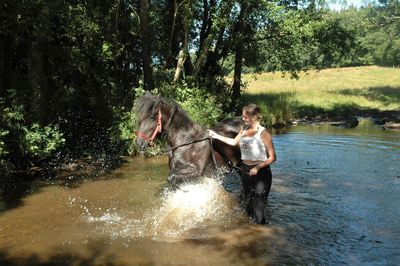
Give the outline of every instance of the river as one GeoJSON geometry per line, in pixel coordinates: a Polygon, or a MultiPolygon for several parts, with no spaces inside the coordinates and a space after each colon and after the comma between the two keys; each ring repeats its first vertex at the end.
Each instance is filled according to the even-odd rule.
{"type": "Polygon", "coordinates": [[[274,132],[273,137],[278,159],[272,166],[273,181],[266,211],[268,223],[264,225],[257,225],[244,214],[237,196],[240,191],[239,178],[233,174],[224,179],[221,175],[207,177],[199,183],[182,185],[178,190],[171,189],[166,182],[168,171],[167,158],[129,158],[120,168],[96,180],[88,179],[73,186],[57,184],[50,180],[32,193],[24,197],[19,205],[0,213],[0,265],[270,265],[400,265],[400,132],[386,131],[364,119],[358,127],[349,129],[324,125],[309,125],[295,126],[282,132],[274,132]]]}

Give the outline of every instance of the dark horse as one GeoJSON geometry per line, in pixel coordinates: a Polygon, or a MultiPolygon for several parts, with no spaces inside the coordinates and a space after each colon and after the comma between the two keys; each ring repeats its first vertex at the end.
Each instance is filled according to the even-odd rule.
{"type": "MultiPolygon", "coordinates": [[[[240,162],[240,151],[238,147],[233,147],[216,140],[209,138],[207,129],[194,122],[188,115],[176,102],[167,100],[160,96],[154,96],[148,92],[136,101],[135,108],[139,123],[139,130],[136,132],[137,136],[136,143],[141,149],[145,149],[148,145],[152,145],[158,133],[162,133],[166,135],[167,140],[169,147],[169,167],[170,171],[168,177],[169,183],[175,183],[183,181],[189,181],[202,176],[208,171],[219,166],[236,167],[240,162]]],[[[221,134],[232,137],[237,135],[242,125],[242,121],[239,116],[235,118],[227,119],[219,123],[213,130],[221,134]]]]}

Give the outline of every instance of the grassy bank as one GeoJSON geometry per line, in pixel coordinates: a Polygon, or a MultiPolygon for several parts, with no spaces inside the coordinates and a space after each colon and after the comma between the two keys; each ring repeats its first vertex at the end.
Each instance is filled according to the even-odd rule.
{"type": "Polygon", "coordinates": [[[334,117],[356,114],[378,113],[384,111],[400,111],[400,68],[368,67],[361,67],[330,69],[300,73],[300,79],[296,80],[289,77],[282,77],[282,73],[273,73],[251,74],[244,75],[243,80],[247,84],[247,88],[243,95],[246,102],[254,102],[262,106],[265,119],[264,123],[270,124],[284,124],[292,119],[323,116],[334,117]]]}

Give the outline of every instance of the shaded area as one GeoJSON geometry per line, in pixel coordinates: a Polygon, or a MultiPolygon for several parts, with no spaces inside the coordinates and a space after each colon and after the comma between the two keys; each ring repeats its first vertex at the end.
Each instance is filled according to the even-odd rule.
{"type": "Polygon", "coordinates": [[[25,171],[16,171],[11,175],[0,179],[0,212],[22,206],[24,197],[40,191],[40,189],[50,185],[57,185],[69,188],[79,188],[82,183],[86,180],[102,180],[110,178],[116,178],[116,175],[110,176],[106,174],[126,163],[125,159],[119,156],[112,158],[84,158],[68,162],[63,160],[51,162],[43,167],[33,167],[25,171]]]}
{"type": "MultiPolygon", "coordinates": [[[[30,265],[70,265],[80,265],[84,266],[95,265],[99,265],[94,262],[96,258],[84,258],[71,254],[58,254],[51,257],[45,261],[42,261],[38,255],[33,254],[28,257],[18,258],[9,258],[7,254],[8,253],[0,252],[0,264],[3,265],[13,266],[30,265]]],[[[118,265],[120,264],[115,264],[110,261],[103,265],[118,265]]]]}
{"type": "MultiPolygon", "coordinates": [[[[287,250],[294,250],[299,249],[296,245],[297,243],[287,241],[287,236],[284,228],[275,226],[255,225],[244,225],[240,228],[236,229],[217,235],[204,238],[188,239],[184,242],[199,247],[212,246],[214,251],[225,253],[226,258],[231,258],[232,264],[236,264],[239,261],[246,265],[254,264],[255,261],[262,261],[267,265],[276,263],[281,264],[300,264],[304,263],[304,258],[297,258],[285,253],[277,254],[277,251],[284,248],[287,250]]],[[[212,233],[214,228],[209,228],[208,231],[212,233]]],[[[314,260],[311,259],[307,261],[309,263],[314,260]]],[[[317,263],[316,259],[314,262],[317,263]]]]}
{"type": "Polygon", "coordinates": [[[97,240],[89,243],[86,247],[87,251],[86,252],[87,255],[78,254],[73,252],[63,251],[63,247],[60,247],[51,251],[51,256],[50,254],[48,258],[44,258],[39,255],[34,253],[26,256],[10,256],[7,250],[0,250],[0,264],[9,266],[26,265],[30,265],[34,266],[39,265],[45,266],[43,265],[79,265],[83,266],[102,265],[129,265],[116,262],[116,256],[110,255],[108,251],[108,247],[105,243],[110,242],[108,241],[97,240]]]}
{"type": "Polygon", "coordinates": [[[344,95],[355,96],[361,96],[373,101],[377,101],[381,102],[384,106],[386,106],[393,103],[399,103],[400,101],[400,87],[382,86],[384,87],[372,87],[365,89],[346,89],[331,91],[331,93],[344,95]]]}
{"type": "Polygon", "coordinates": [[[32,169],[24,173],[16,173],[10,176],[7,176],[0,180],[0,212],[6,210],[15,208],[22,205],[22,199],[26,196],[35,192],[39,191],[41,186],[38,181],[38,178],[40,178],[40,172],[36,169],[32,169]]]}
{"type": "Polygon", "coordinates": [[[293,120],[296,110],[297,103],[296,100],[295,93],[291,92],[283,92],[281,93],[269,93],[247,94],[243,94],[243,101],[246,103],[255,103],[260,106],[263,115],[262,119],[262,123],[266,125],[271,125],[275,127],[284,127],[289,125],[291,120],[293,120]]]}

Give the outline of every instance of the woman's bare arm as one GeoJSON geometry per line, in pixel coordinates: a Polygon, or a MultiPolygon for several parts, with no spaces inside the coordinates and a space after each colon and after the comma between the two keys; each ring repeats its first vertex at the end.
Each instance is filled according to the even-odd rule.
{"type": "Polygon", "coordinates": [[[241,130],[235,138],[231,138],[223,136],[217,133],[212,130],[208,130],[209,132],[209,136],[213,138],[217,139],[229,145],[233,146],[237,146],[239,143],[240,138],[242,134],[242,128],[241,130]]]}

